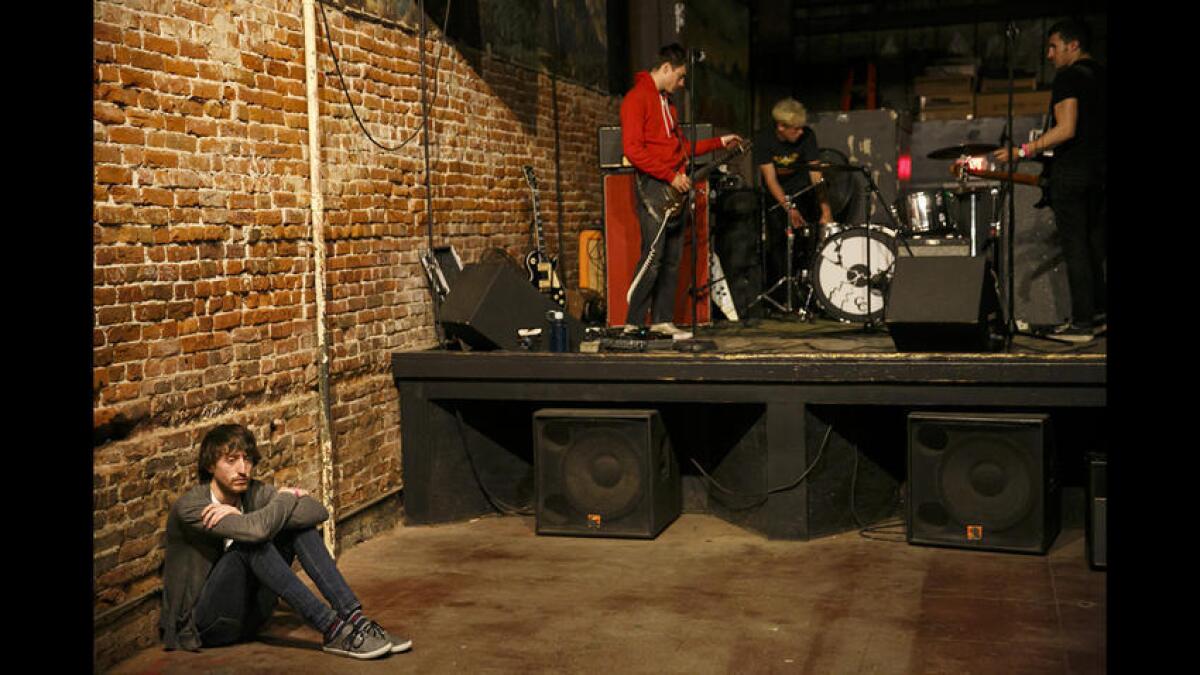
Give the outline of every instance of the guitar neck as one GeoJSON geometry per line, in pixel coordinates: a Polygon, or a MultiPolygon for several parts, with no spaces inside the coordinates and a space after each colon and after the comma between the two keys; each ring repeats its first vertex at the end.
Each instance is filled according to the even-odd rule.
{"type": "Polygon", "coordinates": [[[525,176],[531,192],[533,218],[537,249],[538,253],[544,255],[545,245],[542,223],[540,217],[540,204],[537,187],[536,179],[533,173],[532,167],[526,166],[524,169],[525,176]]]}
{"type": "MultiPolygon", "coordinates": [[[[1008,180],[1010,176],[1007,172],[980,170],[969,170],[965,171],[970,175],[985,178],[1002,180],[1008,180]]],[[[1040,176],[1030,174],[1012,173],[1011,178],[1013,182],[1027,185],[1036,186],[1040,186],[1040,176]]]]}
{"type": "Polygon", "coordinates": [[[728,151],[721,156],[700,169],[697,169],[691,179],[693,183],[697,183],[705,179],[709,173],[730,159],[748,150],[753,142],[745,142],[735,148],[728,151]]]}

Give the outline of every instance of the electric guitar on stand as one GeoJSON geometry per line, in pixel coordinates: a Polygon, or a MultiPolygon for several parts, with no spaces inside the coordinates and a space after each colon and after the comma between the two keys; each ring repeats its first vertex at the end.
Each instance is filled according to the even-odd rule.
{"type": "Polygon", "coordinates": [[[538,291],[547,295],[562,307],[566,307],[566,296],[565,291],[556,273],[557,258],[546,256],[543,229],[541,221],[537,182],[532,166],[525,165],[522,170],[531,190],[533,221],[533,226],[536,238],[536,248],[525,255],[525,265],[531,282],[538,291]]]}

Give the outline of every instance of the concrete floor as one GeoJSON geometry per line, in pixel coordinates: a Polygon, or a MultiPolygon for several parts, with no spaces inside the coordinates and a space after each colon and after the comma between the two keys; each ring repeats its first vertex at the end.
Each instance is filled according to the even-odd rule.
{"type": "Polygon", "coordinates": [[[146,650],[110,669],[114,673],[400,672],[447,673],[1106,673],[1106,573],[1087,568],[1082,529],[1064,529],[1048,556],[1036,556],[911,546],[899,535],[875,534],[902,542],[870,540],[855,531],[806,542],[770,541],[711,516],[686,513],[653,541],[536,536],[533,518],[493,517],[441,526],[395,528],[344,553],[338,563],[371,615],[392,631],[414,638],[414,651],[364,663],[320,653],[318,636],[283,604],[261,641],[195,653],[146,650]]]}

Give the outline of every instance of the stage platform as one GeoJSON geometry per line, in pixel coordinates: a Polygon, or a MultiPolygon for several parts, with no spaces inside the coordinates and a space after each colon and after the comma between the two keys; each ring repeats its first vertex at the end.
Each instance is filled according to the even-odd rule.
{"type": "Polygon", "coordinates": [[[1007,353],[897,353],[887,331],[866,332],[859,326],[830,322],[762,321],[751,327],[735,324],[700,327],[695,338],[714,342],[716,350],[698,353],[666,351],[582,353],[431,351],[394,353],[393,373],[400,395],[406,519],[414,523],[450,522],[492,511],[495,498],[510,505],[531,503],[533,454],[532,414],[542,408],[586,408],[654,409],[660,411],[683,468],[708,465],[684,502],[776,539],[806,539],[851,528],[860,516],[841,507],[847,490],[861,490],[859,509],[884,515],[894,504],[904,472],[906,414],[921,411],[1021,413],[1061,411],[1084,428],[1098,427],[1086,415],[1102,418],[1107,399],[1105,338],[1080,345],[1018,335],[1007,353]],[[770,492],[815,464],[825,451],[824,463],[793,491],[770,492]],[[743,494],[763,494],[763,500],[724,500],[712,490],[712,480],[743,494]]]}

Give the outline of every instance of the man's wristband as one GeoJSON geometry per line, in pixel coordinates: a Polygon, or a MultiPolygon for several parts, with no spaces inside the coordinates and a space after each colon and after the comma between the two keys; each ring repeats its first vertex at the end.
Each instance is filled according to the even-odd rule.
{"type": "Polygon", "coordinates": [[[1017,154],[1019,158],[1025,158],[1032,155],[1031,143],[1026,143],[1021,145],[1019,149],[1017,154]]]}

